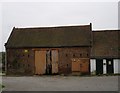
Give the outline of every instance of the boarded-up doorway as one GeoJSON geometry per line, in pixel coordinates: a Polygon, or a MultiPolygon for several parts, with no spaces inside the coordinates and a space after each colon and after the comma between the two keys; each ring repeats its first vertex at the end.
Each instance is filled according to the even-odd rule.
{"type": "Polygon", "coordinates": [[[87,58],[73,58],[72,63],[72,74],[88,74],[89,72],[89,59],[87,58]]]}
{"type": "Polygon", "coordinates": [[[56,50],[52,50],[52,74],[57,74],[58,72],[58,51],[56,50]]]}
{"type": "Polygon", "coordinates": [[[35,74],[39,74],[40,75],[45,74],[46,70],[46,51],[35,51],[35,74]]]}

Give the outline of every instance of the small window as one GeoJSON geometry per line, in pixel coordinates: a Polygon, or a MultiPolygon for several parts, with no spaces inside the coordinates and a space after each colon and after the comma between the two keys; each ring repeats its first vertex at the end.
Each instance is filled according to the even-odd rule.
{"type": "Polygon", "coordinates": [[[68,68],[68,63],[67,66],[68,68]]]}
{"type": "Polygon", "coordinates": [[[73,59],[75,56],[75,54],[73,54],[73,59]]]}
{"type": "Polygon", "coordinates": [[[23,68],[25,66],[23,63],[23,68]]]}
{"type": "Polygon", "coordinates": [[[82,64],[80,64],[80,67],[82,67],[82,64]]]}
{"type": "Polygon", "coordinates": [[[29,67],[30,67],[29,63],[28,66],[29,67]]]}
{"type": "Polygon", "coordinates": [[[66,57],[68,57],[68,54],[66,54],[66,57]]]}
{"type": "Polygon", "coordinates": [[[111,61],[109,61],[108,64],[111,65],[111,61]]]}
{"type": "Polygon", "coordinates": [[[80,57],[82,57],[82,54],[80,54],[80,57]]]}

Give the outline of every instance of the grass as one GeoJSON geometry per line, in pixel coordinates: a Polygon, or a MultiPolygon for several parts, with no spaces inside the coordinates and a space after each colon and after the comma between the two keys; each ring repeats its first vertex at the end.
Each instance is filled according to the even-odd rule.
{"type": "Polygon", "coordinates": [[[5,76],[6,74],[2,72],[0,72],[0,76],[5,76]]]}
{"type": "Polygon", "coordinates": [[[5,86],[1,84],[0,84],[0,92],[5,86]]]}

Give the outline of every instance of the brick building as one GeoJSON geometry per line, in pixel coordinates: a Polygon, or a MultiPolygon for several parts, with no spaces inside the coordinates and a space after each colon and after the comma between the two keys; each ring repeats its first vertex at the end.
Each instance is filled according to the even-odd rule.
{"type": "Polygon", "coordinates": [[[93,43],[91,50],[91,72],[94,73],[92,72],[96,71],[96,74],[110,74],[114,73],[115,74],[120,73],[120,68],[119,70],[120,62],[120,31],[118,30],[103,30],[99,31],[92,31],[93,43]]]}
{"type": "Polygon", "coordinates": [[[51,74],[75,74],[79,75],[84,74],[95,74],[118,73],[117,67],[120,56],[118,56],[119,54],[119,50],[120,44],[118,44],[119,39],[118,35],[120,35],[119,31],[115,30],[115,31],[108,30],[110,31],[92,31],[92,25],[90,24],[91,25],[75,26],[71,26],[51,27],[29,28],[13,28],[12,32],[6,44],[5,43],[6,50],[6,54],[7,62],[6,66],[7,74],[31,75],[38,74],[36,75],[51,74]]]}

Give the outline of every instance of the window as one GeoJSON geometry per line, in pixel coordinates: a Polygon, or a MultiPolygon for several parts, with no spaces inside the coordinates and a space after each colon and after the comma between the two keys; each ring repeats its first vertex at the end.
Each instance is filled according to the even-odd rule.
{"type": "Polygon", "coordinates": [[[82,64],[80,64],[80,67],[82,67],[82,64]]]}
{"type": "Polygon", "coordinates": [[[80,54],[80,57],[82,57],[82,54],[80,54]]]}
{"type": "Polygon", "coordinates": [[[68,68],[68,63],[67,66],[68,68]]]}
{"type": "Polygon", "coordinates": [[[75,54],[73,54],[73,59],[75,56],[75,54]]]}
{"type": "Polygon", "coordinates": [[[66,54],[66,57],[68,57],[68,54],[66,54]]]}
{"type": "Polygon", "coordinates": [[[30,67],[29,63],[28,66],[29,67],[30,67]]]}
{"type": "Polygon", "coordinates": [[[25,66],[23,63],[23,68],[25,66]]]}
{"type": "Polygon", "coordinates": [[[88,58],[88,54],[87,52],[87,56],[88,58]]]}
{"type": "Polygon", "coordinates": [[[109,61],[108,64],[111,65],[111,61],[109,61]]]}

